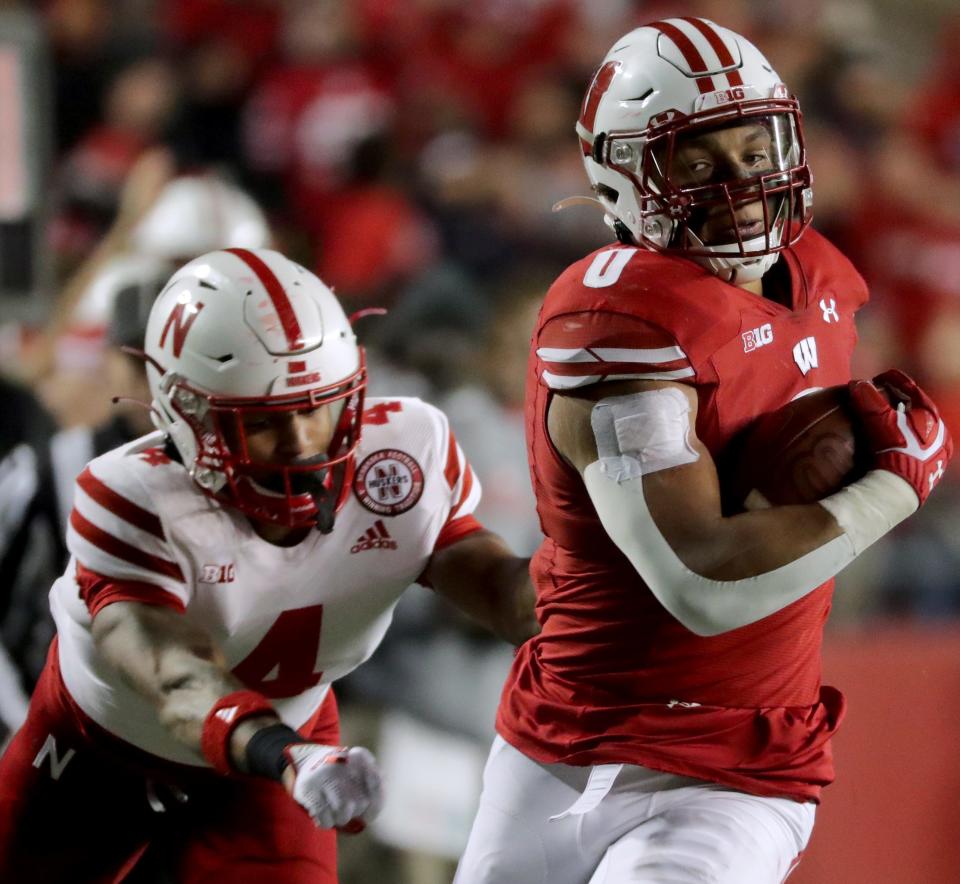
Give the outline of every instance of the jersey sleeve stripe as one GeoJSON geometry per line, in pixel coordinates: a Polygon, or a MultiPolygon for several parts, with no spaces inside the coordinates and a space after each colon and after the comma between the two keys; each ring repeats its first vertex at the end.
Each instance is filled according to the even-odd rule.
{"type": "Polygon", "coordinates": [[[589,364],[549,364],[551,373],[560,376],[573,377],[591,374],[632,373],[641,373],[655,371],[676,371],[684,369],[692,369],[688,360],[681,359],[662,362],[635,362],[629,361],[593,363],[589,364]]]}
{"type": "Polygon", "coordinates": [[[184,603],[172,593],[156,585],[127,579],[117,580],[94,572],[77,563],[75,577],[80,596],[87,607],[91,617],[95,617],[104,607],[115,602],[128,601],[171,608],[181,613],[185,610],[184,603]]]}
{"type": "Polygon", "coordinates": [[[680,360],[687,360],[687,355],[680,346],[670,346],[672,347],[635,349],[629,348],[591,348],[593,352],[604,362],[664,363],[680,360]]]}
{"type": "Polygon", "coordinates": [[[469,464],[467,464],[463,479],[461,494],[458,501],[451,511],[448,521],[449,522],[468,500],[473,489],[474,479],[472,468],[469,464]]]}
{"type": "Polygon", "coordinates": [[[597,383],[603,379],[603,375],[589,375],[572,377],[568,377],[554,374],[548,371],[544,371],[542,375],[543,381],[550,389],[561,390],[573,389],[597,383]]]}
{"type": "Polygon", "coordinates": [[[70,514],[70,525],[86,541],[109,555],[145,569],[173,579],[182,583],[186,583],[182,571],[176,563],[145,552],[115,537],[87,520],[75,507],[70,514]]]}
{"type": "Polygon", "coordinates": [[[566,348],[542,347],[537,350],[538,357],[545,362],[556,363],[634,362],[643,363],[661,363],[687,359],[686,354],[680,346],[652,348],[566,348]]]}
{"type": "Polygon", "coordinates": [[[584,348],[566,348],[542,347],[536,350],[537,355],[541,360],[551,362],[559,362],[594,363],[598,361],[598,357],[588,349],[584,348]]]}
{"type": "Polygon", "coordinates": [[[474,515],[469,514],[446,523],[438,536],[434,546],[434,552],[444,548],[476,532],[485,530],[483,524],[479,522],[474,515]]]}
{"type": "Polygon", "coordinates": [[[449,437],[447,460],[444,475],[448,485],[452,490],[455,487],[460,478],[461,471],[456,440],[451,430],[449,437]]]}
{"type": "Polygon", "coordinates": [[[115,492],[94,476],[88,467],[78,476],[77,483],[89,497],[105,509],[132,525],[149,533],[161,540],[165,540],[165,534],[159,517],[115,492]]]}
{"type": "Polygon", "coordinates": [[[695,376],[695,370],[691,367],[670,371],[664,371],[633,373],[618,373],[605,375],[604,379],[609,381],[618,380],[680,380],[695,376]]]}
{"type": "Polygon", "coordinates": [[[691,367],[667,371],[656,371],[625,373],[599,374],[575,376],[560,375],[547,371],[543,371],[542,378],[545,384],[552,389],[565,390],[588,386],[602,381],[623,380],[680,380],[695,376],[695,370],[691,367]]]}

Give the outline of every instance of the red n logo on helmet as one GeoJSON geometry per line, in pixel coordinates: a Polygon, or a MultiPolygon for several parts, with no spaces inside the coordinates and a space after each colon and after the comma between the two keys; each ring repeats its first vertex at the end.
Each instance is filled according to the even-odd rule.
{"type": "Polygon", "coordinates": [[[600,101],[612,82],[613,77],[620,65],[620,61],[609,61],[600,67],[595,75],[590,88],[584,100],[578,122],[580,131],[586,130],[590,135],[594,134],[593,129],[600,101]]]}
{"type": "Polygon", "coordinates": [[[173,341],[172,345],[174,358],[180,356],[186,337],[193,323],[204,306],[200,301],[195,304],[178,302],[171,312],[165,324],[160,337],[159,345],[161,349],[164,347],[168,332],[173,328],[173,341]],[[188,316],[183,317],[186,311],[188,316]]]}

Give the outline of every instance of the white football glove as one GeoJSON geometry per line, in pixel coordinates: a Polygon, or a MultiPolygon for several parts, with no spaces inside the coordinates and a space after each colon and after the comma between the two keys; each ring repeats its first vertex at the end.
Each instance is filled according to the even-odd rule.
{"type": "Polygon", "coordinates": [[[293,768],[295,775],[291,792],[293,798],[306,809],[316,825],[321,828],[340,828],[351,833],[359,832],[380,812],[383,802],[381,777],[373,754],[363,747],[337,747],[308,743],[288,745],[285,753],[293,768]]]}

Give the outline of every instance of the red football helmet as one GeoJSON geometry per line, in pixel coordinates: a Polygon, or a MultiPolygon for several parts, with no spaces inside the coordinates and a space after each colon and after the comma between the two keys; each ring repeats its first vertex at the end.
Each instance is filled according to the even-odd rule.
{"type": "Polygon", "coordinates": [[[630,32],[614,45],[598,70],[585,97],[577,125],[587,174],[620,240],[689,257],[727,281],[739,283],[760,278],[777,259],[778,253],[796,241],[811,221],[812,182],[805,155],[799,107],[761,52],[744,38],[705,19],[687,18],[662,20],[630,32]],[[753,129],[757,160],[746,173],[703,177],[677,174],[677,154],[704,135],[739,126],[753,129]],[[704,221],[723,213],[727,238],[708,242],[701,237],[704,221]],[[762,205],[762,220],[745,228],[734,215],[749,205],[762,205]]]}
{"type": "Polygon", "coordinates": [[[346,500],[360,436],[366,376],[363,353],[335,296],[317,277],[275,251],[236,249],[211,252],[190,262],[175,273],[152,307],[146,333],[145,350],[156,425],[167,433],[194,481],[205,492],[257,520],[291,527],[315,525],[325,533],[332,530],[335,514],[346,500]],[[244,422],[250,415],[309,410],[324,406],[334,408],[335,430],[327,451],[306,461],[265,463],[251,459],[244,422]]]}

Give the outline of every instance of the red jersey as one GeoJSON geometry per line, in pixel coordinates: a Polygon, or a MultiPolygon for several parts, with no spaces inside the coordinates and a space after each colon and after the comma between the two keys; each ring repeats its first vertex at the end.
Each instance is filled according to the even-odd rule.
{"type": "Polygon", "coordinates": [[[810,229],[796,246],[784,252],[775,272],[789,275],[790,307],[726,284],[691,261],[620,245],[606,247],[568,268],[550,289],[537,322],[527,379],[527,445],[544,540],[531,563],[542,633],[520,648],[505,688],[496,724],[503,737],[535,760],[579,765],[630,763],[710,780],[752,793],[814,801],[833,775],[829,741],[843,714],[843,695],[820,682],[820,639],[831,601],[832,581],[779,612],[753,624],[711,638],[693,635],[663,608],[601,526],[579,474],[560,458],[548,439],[545,417],[553,394],[615,379],[672,379],[696,388],[699,401],[696,433],[719,463],[730,440],[759,414],[781,407],[803,391],[847,382],[855,340],[854,312],[868,300],[865,283],[849,262],[819,234],[810,229]]]}

